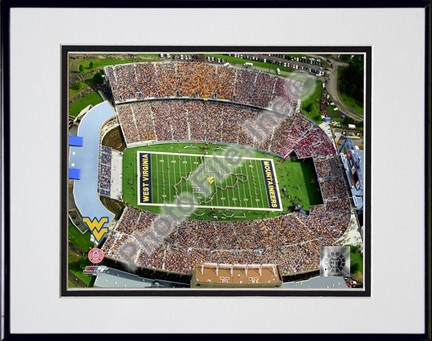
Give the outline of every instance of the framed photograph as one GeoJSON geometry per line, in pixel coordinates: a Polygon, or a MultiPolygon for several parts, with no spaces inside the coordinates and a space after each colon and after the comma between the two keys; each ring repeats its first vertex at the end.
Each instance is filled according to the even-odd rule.
{"type": "Polygon", "coordinates": [[[63,225],[63,295],[314,295],[370,295],[369,210],[364,208],[363,199],[371,189],[367,170],[371,142],[364,122],[370,121],[370,48],[348,47],[334,53],[334,48],[234,47],[184,47],[179,51],[174,47],[83,47],[63,46],[64,115],[63,164],[63,215],[67,221],[63,225]],[[345,76],[347,84],[354,78],[352,97],[339,97],[338,84],[344,83],[345,76]]]}
{"type": "Polygon", "coordinates": [[[420,1],[412,7],[360,8],[296,8],[273,3],[253,3],[247,8],[228,8],[223,3],[209,2],[210,8],[198,8],[186,2],[182,7],[161,2],[138,8],[98,7],[77,4],[31,7],[4,2],[2,10],[3,85],[3,171],[2,280],[3,338],[12,339],[19,334],[153,333],[220,332],[215,325],[224,325],[224,332],[247,333],[256,325],[266,326],[259,333],[328,334],[340,339],[349,334],[375,334],[430,340],[430,211],[426,209],[430,199],[430,66],[426,58],[430,52],[430,4],[420,1]],[[97,314],[90,326],[81,310],[116,312],[117,324],[107,324],[103,314],[97,314]],[[383,23],[392,30],[379,30],[383,23]],[[25,309],[30,301],[35,309],[25,309]]]}

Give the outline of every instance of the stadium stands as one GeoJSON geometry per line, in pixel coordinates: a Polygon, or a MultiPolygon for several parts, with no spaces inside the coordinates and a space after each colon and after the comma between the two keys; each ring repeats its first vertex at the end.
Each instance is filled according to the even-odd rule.
{"type": "Polygon", "coordinates": [[[277,98],[278,102],[278,112],[292,113],[292,104],[296,103],[299,97],[301,88],[292,80],[279,78],[257,70],[248,70],[198,62],[169,62],[165,63],[125,64],[105,67],[105,73],[109,81],[112,91],[115,104],[139,100],[161,98],[207,98],[219,99],[268,109],[277,98]]]}
{"type": "Polygon", "coordinates": [[[344,232],[350,218],[350,205],[347,199],[335,199],[313,207],[309,216],[296,213],[275,218],[236,222],[217,222],[193,220],[182,221],[162,242],[149,253],[132,235],[134,231],[141,234],[151,229],[157,230],[157,224],[151,224],[159,215],[146,211],[142,211],[131,207],[127,207],[114,231],[109,235],[102,249],[107,257],[116,260],[125,261],[120,252],[121,246],[127,241],[136,243],[138,249],[134,261],[137,266],[184,274],[189,274],[197,262],[204,262],[238,264],[278,264],[283,275],[316,270],[319,266],[319,254],[321,245],[333,245],[334,240],[344,232]]]}
{"type": "Polygon", "coordinates": [[[111,189],[111,166],[112,152],[110,147],[105,146],[101,146],[99,157],[99,165],[98,184],[98,188],[99,194],[103,196],[110,197],[111,189]]]}
{"type": "Polygon", "coordinates": [[[333,155],[335,152],[332,144],[319,127],[295,111],[302,87],[297,82],[272,76],[262,72],[197,62],[171,62],[165,63],[127,64],[106,67],[105,71],[111,86],[121,127],[128,145],[154,141],[182,140],[209,141],[235,143],[275,153],[285,158],[295,151],[298,158],[302,158],[333,155]],[[258,113],[279,114],[282,119],[271,135],[262,141],[256,140],[240,127],[249,120],[256,118],[258,113]]]}
{"type": "Polygon", "coordinates": [[[187,100],[151,101],[117,105],[116,109],[125,139],[128,145],[132,144],[153,141],[186,140],[230,143],[253,147],[274,153],[286,158],[294,150],[299,158],[303,158],[334,155],[335,151],[333,145],[325,133],[318,127],[299,114],[284,117],[271,136],[261,143],[257,143],[242,127],[246,121],[252,120],[265,111],[235,104],[207,101],[207,102],[187,100]]]}
{"type": "MultiPolygon", "coordinates": [[[[278,264],[283,275],[318,270],[321,245],[333,245],[335,240],[343,234],[349,222],[351,209],[341,167],[333,145],[328,136],[316,125],[295,110],[302,86],[290,80],[276,77],[257,71],[196,62],[170,62],[164,63],[130,64],[105,67],[105,71],[110,83],[122,131],[128,146],[153,141],[208,141],[243,145],[266,151],[287,158],[294,152],[298,158],[313,158],[324,203],[311,208],[309,215],[295,213],[271,219],[234,222],[184,220],[155,248],[149,253],[141,246],[133,259],[136,266],[189,275],[195,264],[200,262],[246,264],[278,264]],[[252,121],[264,113],[270,115],[278,115],[278,123],[264,139],[258,139],[244,129],[245,122],[252,121]]],[[[154,227],[152,223],[159,215],[127,206],[115,228],[108,237],[102,248],[107,258],[123,261],[120,249],[127,242],[134,242],[132,232],[143,233],[154,227]]],[[[102,179],[106,169],[102,161],[100,170],[102,179]]],[[[103,150],[100,158],[105,158],[103,150]]]]}

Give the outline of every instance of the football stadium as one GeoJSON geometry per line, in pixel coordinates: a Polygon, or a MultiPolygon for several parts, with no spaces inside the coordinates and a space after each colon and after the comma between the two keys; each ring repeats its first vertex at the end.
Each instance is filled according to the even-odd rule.
{"type": "Polygon", "coordinates": [[[288,276],[316,274],[320,267],[320,247],[337,245],[350,224],[354,211],[343,164],[332,136],[300,112],[302,83],[297,79],[234,65],[213,63],[207,60],[178,60],[110,65],[104,67],[105,81],[112,97],[81,114],[76,136],[70,136],[69,161],[69,178],[73,180],[71,195],[81,218],[107,218],[106,232],[101,240],[92,240],[104,253],[103,265],[155,278],[174,279],[184,283],[193,280],[193,286],[229,284],[233,286],[264,286],[277,287],[288,276]],[[255,274],[236,282],[236,277],[247,270],[255,274]]]}

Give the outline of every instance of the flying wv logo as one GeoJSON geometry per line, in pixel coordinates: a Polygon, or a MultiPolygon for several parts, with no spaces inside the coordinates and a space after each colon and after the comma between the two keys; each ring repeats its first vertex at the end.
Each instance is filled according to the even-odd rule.
{"type": "Polygon", "coordinates": [[[83,217],[83,221],[89,228],[97,243],[98,242],[109,232],[107,231],[109,231],[107,226],[102,226],[107,223],[108,223],[108,219],[107,217],[103,217],[99,219],[95,217],[94,217],[92,221],[89,217],[83,217]]]}

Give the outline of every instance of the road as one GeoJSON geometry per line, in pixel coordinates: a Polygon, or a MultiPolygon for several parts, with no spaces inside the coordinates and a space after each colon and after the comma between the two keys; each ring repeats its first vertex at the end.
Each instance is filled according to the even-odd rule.
{"type": "Polygon", "coordinates": [[[336,61],[330,58],[327,59],[330,59],[333,65],[333,69],[330,72],[328,79],[327,86],[327,90],[331,97],[333,101],[339,109],[339,110],[356,121],[363,121],[363,116],[355,113],[350,110],[347,106],[345,106],[339,96],[337,88],[337,78],[338,68],[342,66],[346,66],[349,64],[345,63],[336,61]]]}

